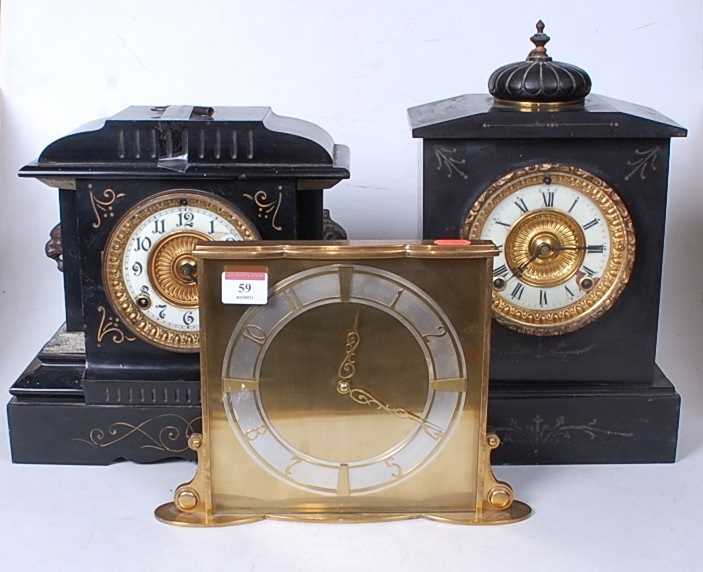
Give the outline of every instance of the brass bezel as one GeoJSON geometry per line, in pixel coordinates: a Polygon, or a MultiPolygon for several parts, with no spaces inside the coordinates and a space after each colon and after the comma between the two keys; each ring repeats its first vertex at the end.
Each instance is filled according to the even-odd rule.
{"type": "MultiPolygon", "coordinates": [[[[200,332],[179,332],[166,327],[146,316],[129,295],[123,275],[122,261],[132,233],[145,219],[164,209],[179,206],[183,199],[188,200],[189,204],[212,211],[230,222],[246,240],[256,240],[260,238],[255,226],[231,204],[216,196],[196,189],[182,188],[175,188],[161,192],[139,202],[130,208],[115,225],[108,236],[103,253],[103,283],[107,298],[114,311],[133,333],[145,342],[167,350],[185,353],[198,352],[200,343],[200,332]]],[[[150,258],[149,266],[154,263],[150,258]]]]}
{"type": "Polygon", "coordinates": [[[602,277],[591,291],[571,305],[555,310],[541,310],[525,309],[508,302],[493,291],[493,308],[494,316],[498,322],[521,333],[540,336],[559,335],[575,331],[596,320],[611,308],[628,283],[635,260],[636,244],[634,227],[627,209],[615,190],[600,178],[575,166],[552,163],[542,163],[515,170],[503,176],[488,187],[473,204],[462,225],[461,236],[467,239],[478,239],[484,226],[495,206],[508,196],[528,186],[540,183],[545,175],[549,175],[553,181],[572,188],[591,199],[601,211],[607,223],[611,244],[609,259],[602,277]]]}

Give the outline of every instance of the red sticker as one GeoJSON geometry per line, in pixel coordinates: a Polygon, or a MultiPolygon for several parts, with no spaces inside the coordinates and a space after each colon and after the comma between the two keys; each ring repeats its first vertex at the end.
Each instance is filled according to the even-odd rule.
{"type": "Polygon", "coordinates": [[[463,246],[470,245],[471,241],[463,239],[438,239],[433,241],[435,245],[444,246],[463,246]]]}
{"type": "Polygon", "coordinates": [[[223,273],[226,280],[266,280],[266,272],[239,271],[231,271],[223,273]]]}

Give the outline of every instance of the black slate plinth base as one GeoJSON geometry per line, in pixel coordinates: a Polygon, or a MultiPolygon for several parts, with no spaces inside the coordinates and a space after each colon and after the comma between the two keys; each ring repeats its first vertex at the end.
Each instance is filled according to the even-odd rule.
{"type": "Polygon", "coordinates": [[[107,465],[119,460],[126,460],[144,463],[175,458],[193,460],[194,455],[187,445],[188,436],[193,432],[200,432],[200,406],[123,406],[91,405],[59,399],[21,400],[15,397],[8,403],[8,416],[11,440],[12,460],[16,463],[34,463],[107,465]]]}
{"type": "Polygon", "coordinates": [[[122,459],[144,463],[176,458],[193,460],[195,455],[186,444],[191,433],[201,431],[201,413],[198,383],[179,380],[141,381],[123,380],[85,380],[85,350],[83,334],[79,332],[69,333],[62,327],[45,345],[9,390],[13,396],[7,407],[12,460],[16,463],[40,463],[105,465],[122,459]]]}
{"type": "MultiPolygon", "coordinates": [[[[104,465],[123,459],[143,463],[175,458],[193,460],[195,456],[186,443],[191,433],[200,431],[201,415],[198,382],[178,380],[143,381],[135,380],[85,380],[85,357],[81,334],[73,334],[60,330],[44,347],[11,388],[12,399],[7,407],[12,459],[17,463],[91,464],[104,465]]],[[[675,461],[680,404],[680,397],[664,374],[657,367],[652,384],[599,384],[557,385],[553,383],[492,383],[489,407],[489,429],[501,436],[502,444],[493,454],[494,464],[656,463],[675,461]]]]}
{"type": "Polygon", "coordinates": [[[554,383],[507,385],[495,381],[492,385],[489,406],[489,429],[501,436],[502,445],[493,452],[493,464],[527,464],[662,463],[675,461],[680,409],[680,397],[671,383],[657,366],[653,382],[648,385],[586,384],[558,387],[554,383]]]}

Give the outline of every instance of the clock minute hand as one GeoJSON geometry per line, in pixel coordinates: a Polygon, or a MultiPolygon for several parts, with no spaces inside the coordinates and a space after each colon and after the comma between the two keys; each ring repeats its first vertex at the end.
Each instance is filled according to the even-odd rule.
{"type": "Polygon", "coordinates": [[[530,258],[519,266],[516,270],[506,281],[508,281],[513,278],[520,278],[530,264],[531,264],[540,256],[549,254],[551,252],[565,250],[587,250],[588,247],[557,247],[546,244],[541,244],[530,258]]]}
{"type": "Polygon", "coordinates": [[[556,246],[552,247],[552,250],[557,251],[572,250],[576,251],[580,250],[584,250],[589,251],[589,248],[597,249],[600,248],[600,245],[591,247],[587,245],[583,246],[556,246]]]}
{"type": "Polygon", "coordinates": [[[403,408],[395,408],[384,403],[365,389],[354,387],[350,387],[346,395],[356,403],[373,407],[391,414],[397,417],[410,420],[420,425],[423,431],[432,438],[436,440],[444,434],[442,428],[418,415],[403,408]]]}
{"type": "Polygon", "coordinates": [[[404,419],[409,419],[419,424],[424,432],[436,440],[444,434],[442,428],[430,422],[416,414],[402,408],[393,408],[378,399],[365,389],[351,386],[351,382],[356,372],[356,351],[360,342],[360,335],[358,330],[359,312],[357,311],[352,328],[347,332],[345,340],[345,354],[338,368],[336,380],[336,389],[339,394],[348,397],[356,403],[373,407],[404,419]]]}

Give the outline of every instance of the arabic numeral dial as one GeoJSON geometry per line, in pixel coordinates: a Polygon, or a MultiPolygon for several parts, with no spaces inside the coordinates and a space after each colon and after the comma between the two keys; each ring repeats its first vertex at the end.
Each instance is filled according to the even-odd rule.
{"type": "Polygon", "coordinates": [[[199,243],[212,240],[251,240],[260,238],[255,225],[243,216],[233,205],[213,194],[197,191],[178,191],[174,190],[155,195],[133,206],[117,223],[106,244],[105,252],[111,253],[105,260],[107,275],[115,277],[107,282],[107,293],[115,310],[125,324],[146,341],[158,346],[181,351],[197,351],[199,343],[198,331],[197,264],[192,252],[199,243]],[[126,299],[132,304],[127,307],[116,301],[126,299]]]}

